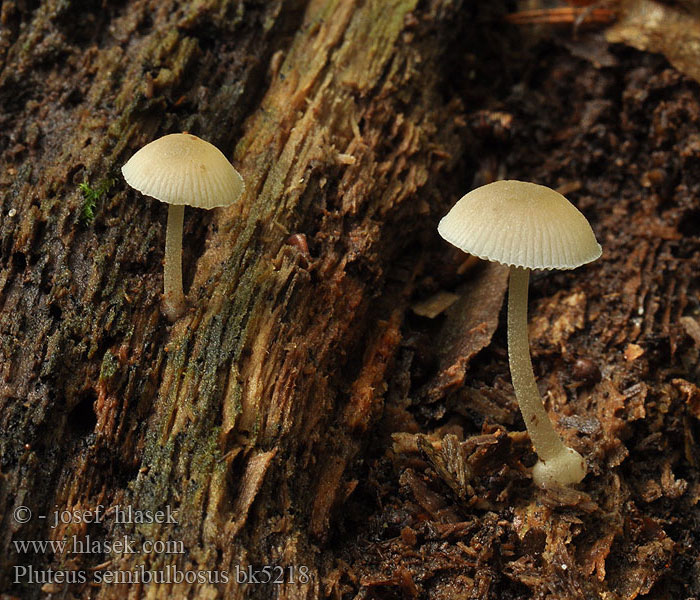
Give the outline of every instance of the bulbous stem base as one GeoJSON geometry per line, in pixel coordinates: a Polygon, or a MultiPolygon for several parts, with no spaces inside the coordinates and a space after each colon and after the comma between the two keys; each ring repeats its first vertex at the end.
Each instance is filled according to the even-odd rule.
{"type": "Polygon", "coordinates": [[[539,486],[546,488],[556,484],[566,486],[578,483],[586,476],[586,466],[585,461],[581,455],[575,450],[566,446],[564,452],[545,462],[540,460],[534,465],[532,474],[534,483],[539,486]]]}

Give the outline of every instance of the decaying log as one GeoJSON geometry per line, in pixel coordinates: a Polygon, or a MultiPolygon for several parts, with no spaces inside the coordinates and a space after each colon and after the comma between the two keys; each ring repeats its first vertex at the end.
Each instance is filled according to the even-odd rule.
{"type": "Polygon", "coordinates": [[[308,568],[308,579],[274,587],[288,597],[318,597],[324,584],[318,572],[332,514],[354,487],[348,469],[381,410],[385,375],[400,338],[399,330],[417,272],[424,268],[415,242],[436,212],[434,181],[459,152],[460,105],[441,97],[441,57],[456,33],[450,29],[462,3],[407,0],[357,2],[346,0],[87,3],[46,0],[36,7],[23,2],[3,3],[2,134],[2,258],[0,330],[2,334],[2,490],[0,498],[3,588],[35,598],[43,587],[15,574],[13,566],[86,572],[88,583],[46,582],[42,591],[103,598],[145,594],[141,583],[95,586],[94,573],[179,570],[213,574],[213,581],[150,586],[149,597],[242,597],[247,588],[235,582],[236,568],[278,565],[308,568]],[[184,261],[190,311],[171,327],[159,309],[165,214],[164,207],[127,189],[118,170],[132,152],[161,133],[183,130],[198,134],[230,155],[247,183],[240,205],[210,214],[187,210],[184,261]],[[103,542],[117,540],[183,542],[184,553],[17,554],[13,539],[67,539],[74,534],[103,542]],[[102,505],[108,513],[99,523],[64,523],[53,529],[37,515],[52,515],[54,510],[88,511],[102,505]],[[175,510],[178,524],[120,524],[116,507],[145,511],[175,510]],[[34,518],[19,524],[12,510],[27,506],[34,518]],[[98,196],[92,221],[84,202],[91,190],[98,196]]]}

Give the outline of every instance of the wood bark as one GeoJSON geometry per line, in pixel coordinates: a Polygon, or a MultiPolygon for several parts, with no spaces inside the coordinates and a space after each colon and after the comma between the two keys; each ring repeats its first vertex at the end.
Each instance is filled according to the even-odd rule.
{"type": "Polygon", "coordinates": [[[400,338],[399,330],[417,272],[424,268],[415,241],[431,226],[436,188],[426,189],[460,150],[458,105],[441,96],[441,55],[454,37],[449,24],[460,15],[461,3],[444,0],[418,4],[418,0],[204,1],[70,2],[3,2],[2,99],[2,274],[0,278],[2,477],[0,492],[2,589],[28,598],[58,591],[71,597],[243,597],[247,594],[314,599],[324,594],[325,545],[334,513],[357,483],[347,473],[381,412],[385,375],[400,338]],[[247,193],[237,206],[210,214],[188,209],[185,218],[184,265],[190,312],[170,327],[159,307],[166,207],[127,188],[118,170],[134,151],[159,135],[179,130],[193,132],[220,147],[241,171],[247,193]],[[18,553],[13,540],[72,539],[73,535],[102,544],[127,538],[139,547],[145,542],[181,543],[185,552],[18,553]],[[236,583],[235,570],[267,565],[295,567],[294,582],[260,589],[236,583]],[[148,586],[128,574],[169,569],[205,573],[205,580],[148,586]],[[177,523],[120,523],[118,508],[144,511],[174,510],[177,523]],[[88,582],[64,583],[60,578],[34,584],[29,570],[83,571],[88,582]],[[50,523],[56,510],[81,515],[99,506],[108,514],[97,523],[50,523]],[[83,182],[101,191],[94,222],[85,217],[83,182]],[[12,511],[27,506],[33,517],[23,524],[12,511]],[[118,585],[99,584],[113,570],[118,585]]]}

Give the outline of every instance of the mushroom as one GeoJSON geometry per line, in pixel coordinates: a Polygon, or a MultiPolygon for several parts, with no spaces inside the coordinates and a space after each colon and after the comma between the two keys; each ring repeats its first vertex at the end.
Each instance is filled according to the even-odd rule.
{"type": "Polygon", "coordinates": [[[477,188],[461,198],[439,224],[438,231],[443,238],[465,252],[486,260],[498,262],[510,266],[508,310],[508,350],[512,382],[522,415],[539,460],[533,469],[533,479],[537,485],[547,487],[553,484],[568,485],[580,482],[586,474],[586,463],[579,453],[565,445],[550,421],[537,388],[530,358],[527,328],[527,299],[530,269],[572,269],[597,259],[602,251],[586,218],[562,195],[547,187],[527,182],[510,180],[496,182],[477,188]]]}
{"type": "Polygon", "coordinates": [[[165,314],[172,322],[182,315],[186,305],[183,290],[181,265],[184,205],[207,209],[227,206],[238,200],[246,187],[241,176],[221,152],[213,145],[189,133],[177,133],[164,136],[148,144],[135,153],[122,168],[123,177],[132,188],[169,205],[164,260],[164,285],[163,308],[165,314]]]}

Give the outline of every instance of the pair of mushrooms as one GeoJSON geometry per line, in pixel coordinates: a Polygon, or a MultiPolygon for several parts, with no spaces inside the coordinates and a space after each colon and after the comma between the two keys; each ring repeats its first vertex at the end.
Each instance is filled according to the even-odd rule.
{"type": "MultiPolygon", "coordinates": [[[[572,269],[597,259],[602,252],[585,217],[562,195],[544,186],[518,181],[499,181],[478,188],[464,196],[440,222],[438,230],[442,237],[462,250],[478,257],[510,266],[508,313],[508,348],[512,382],[525,423],[540,460],[533,469],[534,482],[545,487],[554,483],[565,485],[581,482],[586,473],[585,461],[579,453],[565,445],[555,430],[545,410],[537,388],[531,364],[527,331],[527,300],[530,269],[572,269]]],[[[164,311],[170,320],[176,320],[185,309],[181,263],[184,205],[208,209],[231,205],[244,191],[244,180],[217,148],[192,134],[167,134],[143,147],[121,168],[127,183],[142,193],[169,204],[164,266],[164,311]]]]}
{"type": "Polygon", "coordinates": [[[172,322],[182,315],[186,306],[182,282],[182,246],[184,207],[189,206],[206,209],[227,206],[237,201],[244,191],[244,183],[242,177],[219,150],[211,144],[189,133],[179,133],[164,136],[148,144],[135,153],[122,168],[123,176],[129,185],[144,194],[155,198],[169,205],[165,249],[163,311],[172,322]]]}
{"type": "Polygon", "coordinates": [[[547,414],[537,388],[530,358],[527,328],[527,305],[529,273],[531,269],[572,269],[597,259],[602,251],[587,220],[564,196],[544,186],[520,181],[498,181],[473,190],[462,198],[439,223],[438,230],[442,237],[465,252],[486,260],[502,263],[510,267],[507,329],[509,359],[512,382],[522,415],[539,460],[533,469],[533,480],[540,486],[547,487],[553,484],[568,485],[580,482],[586,474],[586,465],[582,455],[566,446],[555,430],[547,414]]]}

